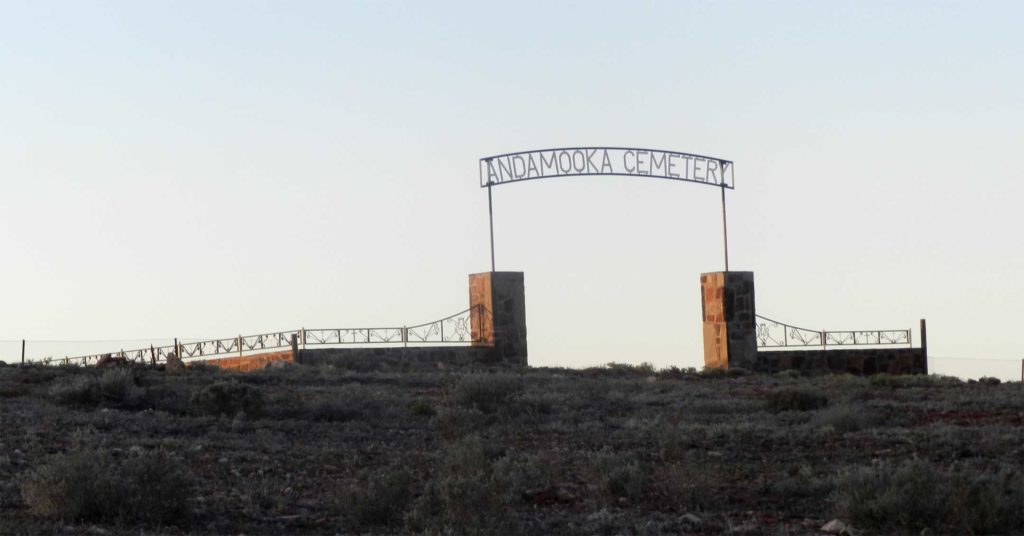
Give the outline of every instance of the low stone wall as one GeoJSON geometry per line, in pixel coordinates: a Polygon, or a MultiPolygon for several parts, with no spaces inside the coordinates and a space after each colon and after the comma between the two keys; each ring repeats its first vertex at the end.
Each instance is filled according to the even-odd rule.
{"type": "Polygon", "coordinates": [[[201,363],[226,369],[241,372],[263,369],[271,363],[276,361],[293,362],[295,361],[292,350],[277,351],[264,353],[248,356],[214,359],[199,361],[190,360],[187,364],[201,363]]]}
{"type": "Polygon", "coordinates": [[[810,374],[841,373],[845,372],[858,375],[868,375],[880,373],[896,374],[927,374],[927,350],[920,348],[865,348],[856,349],[758,351],[755,367],[755,371],[772,373],[787,370],[796,370],[810,374]]]}
{"type": "Polygon", "coordinates": [[[298,361],[303,364],[337,364],[356,370],[375,370],[388,369],[411,370],[429,368],[466,367],[503,364],[516,366],[512,363],[507,363],[496,353],[495,348],[467,346],[439,346],[432,347],[322,348],[300,350],[298,361]]]}

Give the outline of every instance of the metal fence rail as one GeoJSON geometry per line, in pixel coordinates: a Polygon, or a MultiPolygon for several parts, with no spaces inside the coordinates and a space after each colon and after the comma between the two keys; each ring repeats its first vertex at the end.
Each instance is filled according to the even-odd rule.
{"type": "Polygon", "coordinates": [[[177,342],[173,345],[126,350],[61,358],[47,358],[40,361],[46,364],[72,364],[87,365],[96,363],[105,356],[115,357],[133,362],[156,364],[167,360],[168,355],[173,354],[183,359],[232,355],[242,355],[246,352],[276,349],[290,347],[293,336],[301,347],[312,345],[364,345],[387,344],[419,345],[440,344],[466,344],[481,342],[479,333],[475,338],[471,328],[473,315],[482,327],[492,313],[481,304],[438,320],[413,326],[362,328],[301,329],[253,335],[189,342],[177,342]]]}
{"type": "Polygon", "coordinates": [[[877,330],[843,331],[813,330],[790,325],[767,318],[756,314],[756,339],[758,348],[822,346],[891,345],[911,345],[911,330],[877,330]]]}

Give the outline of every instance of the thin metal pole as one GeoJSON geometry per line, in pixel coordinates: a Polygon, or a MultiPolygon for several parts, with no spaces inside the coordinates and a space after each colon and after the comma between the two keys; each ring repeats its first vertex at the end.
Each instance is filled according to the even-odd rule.
{"type": "Polygon", "coordinates": [[[493,219],[493,208],[491,186],[489,183],[487,187],[488,197],[489,223],[490,231],[490,246],[491,268],[492,272],[496,271],[495,264],[494,230],[493,219]]]}
{"type": "Polygon", "coordinates": [[[24,365],[25,363],[25,351],[26,343],[25,339],[22,339],[21,352],[21,364],[24,365]]]}
{"type": "Polygon", "coordinates": [[[727,224],[726,211],[726,207],[725,194],[726,190],[724,182],[723,183],[721,189],[722,212],[723,230],[724,253],[725,267],[725,271],[729,272],[728,246],[727,224]]]}

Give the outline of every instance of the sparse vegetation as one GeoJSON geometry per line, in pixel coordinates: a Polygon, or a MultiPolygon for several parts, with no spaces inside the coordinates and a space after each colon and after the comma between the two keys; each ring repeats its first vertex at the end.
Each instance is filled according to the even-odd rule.
{"type": "Polygon", "coordinates": [[[947,470],[917,458],[898,463],[885,461],[866,466],[859,466],[848,469],[837,478],[834,498],[840,512],[858,526],[876,529],[908,529],[914,531],[927,529],[933,532],[982,534],[1015,533],[1024,527],[1024,477],[1019,466],[1006,466],[995,472],[982,468],[959,466],[947,470]]]}
{"type": "Polygon", "coordinates": [[[0,367],[0,441],[0,510],[5,534],[76,532],[182,532],[212,534],[428,533],[445,534],[812,533],[835,517],[859,535],[918,533],[925,527],[937,534],[1022,534],[1020,460],[1024,458],[1024,404],[1018,383],[967,383],[940,377],[880,377],[729,374],[615,365],[584,370],[536,369],[442,370],[409,364],[359,362],[352,369],[341,363],[296,366],[247,374],[205,370],[170,376],[152,368],[0,367]]]}
{"type": "Polygon", "coordinates": [[[819,409],[828,405],[829,400],[827,395],[823,392],[816,389],[800,388],[783,388],[770,393],[766,402],[767,408],[771,411],[776,413],[786,411],[809,411],[819,409]]]}
{"type": "Polygon", "coordinates": [[[243,411],[246,416],[254,418],[262,415],[265,407],[265,402],[261,391],[252,386],[236,382],[226,381],[219,381],[196,391],[191,398],[191,403],[194,409],[200,414],[234,416],[243,411]]]}
{"type": "Polygon", "coordinates": [[[21,493],[31,512],[42,517],[64,520],[135,522],[146,524],[160,524],[186,521],[188,496],[190,490],[188,478],[175,462],[164,455],[143,453],[120,459],[114,458],[110,452],[101,450],[79,452],[54,456],[26,475],[21,482],[21,493]]]}

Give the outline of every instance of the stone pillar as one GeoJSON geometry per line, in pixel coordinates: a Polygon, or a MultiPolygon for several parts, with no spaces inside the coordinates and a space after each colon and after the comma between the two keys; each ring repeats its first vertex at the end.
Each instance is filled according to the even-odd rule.
{"type": "Polygon", "coordinates": [[[705,366],[712,368],[742,368],[753,371],[757,358],[754,282],[753,272],[742,272],[730,271],[705,273],[701,274],[701,289],[703,328],[704,356],[705,366]]]}
{"type": "Polygon", "coordinates": [[[494,360],[525,366],[527,365],[527,333],[526,324],[524,276],[523,272],[487,272],[469,275],[471,330],[474,346],[492,347],[494,360]]]}

